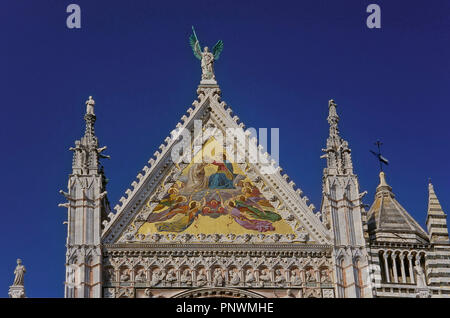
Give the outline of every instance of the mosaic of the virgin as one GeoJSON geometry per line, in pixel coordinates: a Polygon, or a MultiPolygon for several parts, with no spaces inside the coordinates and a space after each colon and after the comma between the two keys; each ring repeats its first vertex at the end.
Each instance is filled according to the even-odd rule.
{"type": "Polygon", "coordinates": [[[159,232],[168,232],[179,233],[183,232],[195,234],[202,233],[256,233],[263,232],[292,233],[290,226],[284,222],[268,200],[264,198],[260,192],[245,175],[238,165],[229,161],[225,152],[219,152],[212,157],[201,160],[193,160],[182,172],[165,196],[152,210],[144,224],[139,230],[139,234],[145,234],[159,232]]]}

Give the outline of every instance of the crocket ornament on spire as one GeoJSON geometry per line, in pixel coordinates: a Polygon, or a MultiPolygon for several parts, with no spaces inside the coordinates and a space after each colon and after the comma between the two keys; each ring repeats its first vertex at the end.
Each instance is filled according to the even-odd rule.
{"type": "Polygon", "coordinates": [[[215,79],[214,70],[214,61],[219,59],[221,53],[223,49],[224,45],[222,40],[219,40],[214,46],[211,53],[208,47],[204,47],[203,51],[201,50],[201,46],[196,34],[193,26],[192,29],[193,33],[189,39],[195,58],[196,56],[200,61],[201,59],[202,77],[200,84],[211,84],[216,85],[217,83],[215,79]]]}

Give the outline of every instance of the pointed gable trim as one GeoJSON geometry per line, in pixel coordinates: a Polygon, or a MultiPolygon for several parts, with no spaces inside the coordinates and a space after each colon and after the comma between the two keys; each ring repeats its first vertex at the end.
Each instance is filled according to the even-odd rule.
{"type": "MultiPolygon", "coordinates": [[[[150,167],[145,166],[142,173],[137,174],[138,182],[131,183],[133,188],[126,191],[127,197],[123,197],[119,200],[122,204],[115,207],[117,214],[109,214],[110,222],[105,222],[102,237],[105,243],[113,243],[130,222],[144,202],[145,198],[152,193],[168,172],[171,165],[170,151],[176,140],[173,135],[165,139],[166,143],[159,147],[161,151],[155,152],[155,159],[151,158],[149,161],[150,167]]],[[[277,172],[270,175],[259,175],[258,177],[264,181],[270,189],[281,201],[279,207],[283,207],[293,212],[296,217],[305,227],[316,243],[325,244],[329,243],[330,236],[328,231],[317,216],[312,211],[313,205],[307,206],[308,197],[302,195],[301,189],[295,189],[292,181],[288,183],[289,176],[282,174],[282,169],[270,157],[261,147],[257,147],[259,155],[268,158],[277,172]]],[[[228,127],[245,128],[243,123],[238,124],[239,120],[238,116],[231,117],[232,111],[220,98],[220,90],[218,86],[211,87],[199,86],[197,91],[199,99],[193,102],[194,109],[188,109],[188,116],[184,115],[181,122],[176,127],[180,129],[186,128],[191,129],[195,119],[201,119],[207,116],[213,118],[218,127],[224,129],[228,127]]],[[[261,169],[261,164],[257,163],[252,166],[257,170],[261,169]]],[[[256,138],[251,138],[250,142],[256,147],[256,138]]]]}

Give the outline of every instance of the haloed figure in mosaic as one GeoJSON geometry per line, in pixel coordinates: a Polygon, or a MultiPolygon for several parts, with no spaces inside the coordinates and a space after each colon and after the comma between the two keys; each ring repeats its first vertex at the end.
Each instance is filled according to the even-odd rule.
{"type": "Polygon", "coordinates": [[[264,198],[260,192],[237,166],[228,160],[225,152],[218,152],[213,158],[207,157],[205,161],[199,163],[193,162],[185,168],[173,186],[169,189],[167,194],[154,208],[147,218],[147,223],[155,223],[157,230],[163,232],[182,232],[188,228],[201,216],[205,216],[222,221],[222,216],[228,217],[229,222],[235,222],[245,229],[260,232],[274,231],[275,227],[273,223],[281,220],[280,216],[271,205],[269,201],[264,198]]]}

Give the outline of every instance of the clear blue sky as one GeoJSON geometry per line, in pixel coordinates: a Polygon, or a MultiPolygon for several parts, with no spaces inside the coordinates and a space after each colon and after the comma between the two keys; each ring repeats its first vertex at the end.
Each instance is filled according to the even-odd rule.
{"type": "Polygon", "coordinates": [[[326,162],[319,158],[328,133],[327,102],[331,97],[336,100],[341,118],[340,129],[353,151],[354,166],[363,190],[369,190],[364,202],[371,205],[378,180],[378,164],[369,151],[378,137],[384,142],[384,153],[391,163],[387,170],[387,178],[401,203],[424,226],[427,206],[427,179],[431,177],[444,209],[450,213],[449,121],[450,81],[450,4],[449,0],[415,1],[348,0],[342,1],[297,0],[293,1],[169,1],[3,0],[0,5],[0,34],[3,44],[0,53],[1,124],[0,129],[1,202],[0,242],[0,297],[7,297],[8,286],[12,283],[16,257],[21,257],[27,269],[25,280],[28,296],[33,297],[63,297],[66,228],[63,224],[67,211],[56,206],[64,200],[57,190],[66,188],[73,154],[67,149],[84,133],[84,103],[89,95],[95,96],[97,117],[96,132],[102,145],[107,145],[111,160],[104,162],[111,205],[115,205],[137,174],[195,99],[200,76],[199,61],[195,59],[188,44],[191,25],[195,25],[202,44],[212,46],[219,38],[225,42],[225,48],[216,66],[216,75],[223,92],[223,98],[248,127],[280,127],[280,164],[316,206],[320,205],[322,170],[326,162]],[[382,29],[376,30],[365,27],[366,8],[369,3],[378,3],[382,10],[382,29]],[[82,27],[79,31],[66,28],[66,5],[76,3],[81,6],[82,27]]]}

